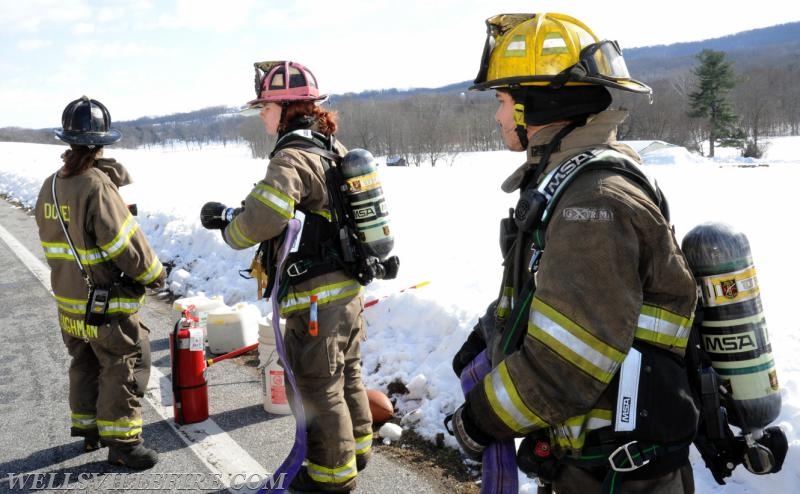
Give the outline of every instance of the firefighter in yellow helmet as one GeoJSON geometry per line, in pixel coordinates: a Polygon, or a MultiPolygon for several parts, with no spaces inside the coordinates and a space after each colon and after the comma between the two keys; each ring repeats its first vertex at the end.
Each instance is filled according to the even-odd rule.
{"type": "Polygon", "coordinates": [[[561,494],[609,492],[689,493],[694,489],[688,454],[699,416],[682,363],[696,303],[695,282],[671,229],[666,199],[639,169],[640,157],[628,146],[616,141],[616,128],[627,116],[625,112],[608,110],[612,99],[609,88],[650,95],[650,88],[630,77],[617,42],[599,40],[585,24],[564,14],[540,14],[500,14],[487,20],[488,36],[474,90],[495,90],[499,108],[494,115],[508,149],[527,152],[527,160],[501,186],[508,194],[519,190],[519,199],[510,216],[501,222],[501,243],[505,269],[501,291],[453,360],[454,372],[473,386],[449,420],[453,433],[466,455],[484,462],[484,483],[497,484],[509,476],[486,474],[503,470],[502,455],[483,453],[523,437],[514,465],[541,481],[544,490],[561,494]]]}

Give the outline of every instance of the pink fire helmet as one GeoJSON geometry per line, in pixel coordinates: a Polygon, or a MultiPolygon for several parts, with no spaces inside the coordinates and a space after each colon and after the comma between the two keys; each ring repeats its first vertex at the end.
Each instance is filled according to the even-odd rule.
{"type": "Polygon", "coordinates": [[[247,106],[252,108],[266,102],[319,101],[326,99],[328,95],[320,95],[316,79],[310,70],[301,64],[290,61],[272,61],[270,62],[258,62],[254,64],[256,73],[255,78],[255,87],[257,98],[248,102],[247,106]]]}

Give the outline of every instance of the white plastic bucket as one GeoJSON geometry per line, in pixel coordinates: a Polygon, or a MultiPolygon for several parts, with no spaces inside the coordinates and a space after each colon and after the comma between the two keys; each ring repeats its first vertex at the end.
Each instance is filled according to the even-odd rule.
{"type": "Polygon", "coordinates": [[[207,319],[207,332],[208,346],[211,353],[222,354],[257,343],[258,339],[258,321],[261,316],[259,309],[254,305],[242,302],[232,307],[225,307],[214,309],[208,312],[207,319]]]}
{"type": "Polygon", "coordinates": [[[209,311],[216,309],[221,308],[226,306],[221,295],[219,295],[209,298],[204,295],[189,297],[178,299],[173,303],[173,308],[177,313],[179,319],[182,315],[184,310],[187,310],[190,306],[194,306],[194,310],[190,311],[192,315],[198,318],[198,326],[203,329],[204,339],[207,343],[207,316],[209,311]]]}
{"type": "MultiPolygon", "coordinates": [[[[259,318],[259,333],[258,344],[264,410],[272,414],[281,415],[290,414],[291,410],[288,401],[284,371],[280,364],[275,339],[274,330],[272,326],[271,316],[259,318]]],[[[285,328],[282,320],[279,327],[283,335],[285,328]]]]}

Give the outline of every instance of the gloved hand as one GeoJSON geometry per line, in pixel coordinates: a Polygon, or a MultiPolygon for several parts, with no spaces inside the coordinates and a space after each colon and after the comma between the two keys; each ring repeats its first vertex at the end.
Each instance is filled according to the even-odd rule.
{"type": "Polygon", "coordinates": [[[201,209],[200,217],[202,226],[207,229],[223,229],[228,225],[235,215],[235,211],[233,208],[229,208],[223,204],[218,202],[207,202],[201,209]]]}
{"type": "Polygon", "coordinates": [[[145,287],[149,288],[153,290],[158,290],[163,287],[165,282],[168,275],[167,267],[164,267],[159,277],[145,287]]]}
{"type": "MultiPolygon", "coordinates": [[[[492,438],[478,428],[471,416],[470,410],[468,403],[464,403],[447,419],[451,419],[452,427],[451,433],[456,439],[463,452],[471,459],[477,461],[481,461],[483,452],[492,441],[492,438]]],[[[447,426],[447,420],[445,425],[447,426]]]]}
{"type": "Polygon", "coordinates": [[[481,332],[477,326],[470,334],[467,339],[459,350],[455,355],[452,362],[452,366],[456,376],[460,377],[462,371],[478,354],[486,348],[486,343],[481,332]]]}

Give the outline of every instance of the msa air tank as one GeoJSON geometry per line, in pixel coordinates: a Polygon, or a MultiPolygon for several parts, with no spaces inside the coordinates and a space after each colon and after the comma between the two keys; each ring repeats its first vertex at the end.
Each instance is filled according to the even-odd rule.
{"type": "Polygon", "coordinates": [[[389,226],[388,213],[382,188],[377,171],[377,161],[369,151],[362,149],[353,149],[345,154],[340,166],[346,187],[345,193],[351,209],[356,226],[358,237],[364,245],[368,254],[372,255],[383,261],[392,250],[394,242],[389,226]]]}
{"type": "Polygon", "coordinates": [[[700,338],[703,348],[709,356],[713,367],[720,377],[741,416],[741,421],[729,410],[729,422],[749,432],[761,429],[777,418],[781,408],[781,397],[755,270],[747,237],[727,224],[711,222],[696,226],[683,239],[682,248],[699,286],[701,307],[700,338]]]}

